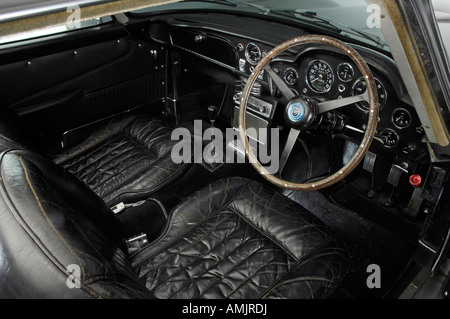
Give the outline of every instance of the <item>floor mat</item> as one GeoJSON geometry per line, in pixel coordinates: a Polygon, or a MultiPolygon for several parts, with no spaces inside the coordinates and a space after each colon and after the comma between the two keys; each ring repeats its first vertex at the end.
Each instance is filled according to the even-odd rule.
{"type": "MultiPolygon", "coordinates": [[[[361,298],[382,298],[389,290],[404,270],[411,256],[415,250],[415,246],[407,240],[393,232],[373,222],[350,210],[345,209],[333,203],[320,192],[286,192],[287,196],[299,203],[330,227],[346,242],[351,256],[349,272],[338,297],[361,298]],[[367,266],[377,264],[381,270],[381,288],[369,289],[366,282],[371,273],[367,272],[367,266]]],[[[364,206],[359,208],[364,211],[364,206]]]]}

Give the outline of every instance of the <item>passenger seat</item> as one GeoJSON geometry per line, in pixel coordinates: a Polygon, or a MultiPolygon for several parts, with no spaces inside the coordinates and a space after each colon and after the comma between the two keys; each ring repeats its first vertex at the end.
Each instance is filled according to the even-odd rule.
{"type": "MultiPolygon", "coordinates": [[[[106,125],[97,129],[93,134],[80,144],[52,157],[53,161],[75,175],[105,201],[108,205],[112,206],[122,202],[134,202],[146,198],[177,180],[188,168],[187,163],[176,164],[172,161],[171,154],[172,147],[179,141],[171,141],[172,127],[166,123],[146,116],[129,115],[120,119],[114,119],[106,125]]],[[[10,125],[13,114],[4,114],[0,118],[0,152],[10,149],[25,149],[32,150],[42,153],[29,140],[30,136],[25,136],[21,130],[17,128],[17,118],[13,121],[16,125],[10,125]]]]}

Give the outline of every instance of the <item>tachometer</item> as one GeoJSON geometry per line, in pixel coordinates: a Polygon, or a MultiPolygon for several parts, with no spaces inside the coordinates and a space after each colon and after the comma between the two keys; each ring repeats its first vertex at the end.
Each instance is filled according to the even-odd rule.
{"type": "MultiPolygon", "coordinates": [[[[385,88],[381,82],[377,79],[375,79],[376,86],[377,88],[380,107],[380,110],[385,106],[387,98],[387,92],[385,88]]],[[[367,89],[367,85],[365,80],[363,79],[365,78],[359,78],[355,83],[353,86],[353,95],[360,95],[365,93],[367,89]]],[[[355,103],[360,109],[364,111],[368,111],[369,109],[369,103],[364,101],[362,102],[355,103]]]]}
{"type": "Polygon", "coordinates": [[[262,54],[260,49],[257,45],[253,43],[249,43],[246,48],[245,55],[247,60],[251,65],[255,65],[261,60],[262,56],[262,54]]]}
{"type": "Polygon", "coordinates": [[[309,64],[306,77],[306,81],[308,85],[314,92],[319,93],[326,93],[330,91],[334,82],[334,78],[333,71],[329,65],[325,62],[320,60],[315,60],[309,64]]]}

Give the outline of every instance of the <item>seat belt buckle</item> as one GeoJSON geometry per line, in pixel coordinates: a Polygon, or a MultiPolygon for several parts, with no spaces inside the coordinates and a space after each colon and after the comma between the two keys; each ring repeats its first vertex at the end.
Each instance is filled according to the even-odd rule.
{"type": "Polygon", "coordinates": [[[120,203],[110,208],[116,214],[120,213],[121,212],[125,209],[128,208],[137,207],[143,205],[146,201],[147,200],[143,200],[135,203],[127,204],[126,204],[123,202],[120,203]]]}
{"type": "Polygon", "coordinates": [[[146,234],[144,233],[142,233],[138,235],[131,238],[126,241],[128,250],[128,252],[130,255],[140,250],[150,243],[149,242],[146,234]]]}
{"type": "Polygon", "coordinates": [[[125,204],[122,202],[112,207],[111,206],[111,210],[115,213],[113,214],[117,214],[119,213],[125,209],[125,204]]]}

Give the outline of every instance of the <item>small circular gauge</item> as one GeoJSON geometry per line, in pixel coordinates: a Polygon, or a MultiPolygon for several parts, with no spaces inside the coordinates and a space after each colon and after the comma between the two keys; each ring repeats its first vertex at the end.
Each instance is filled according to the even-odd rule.
{"type": "MultiPolygon", "coordinates": [[[[380,106],[380,111],[385,106],[387,98],[387,92],[385,88],[381,82],[377,79],[375,79],[375,81],[378,93],[378,97],[380,106]]],[[[357,80],[353,86],[353,95],[360,95],[365,93],[367,89],[367,85],[364,79],[365,78],[361,78],[357,80]]],[[[364,111],[368,111],[369,109],[369,103],[365,101],[356,103],[357,107],[364,111]]]]}
{"type": "Polygon", "coordinates": [[[260,48],[255,44],[253,43],[249,43],[246,48],[245,53],[246,58],[248,62],[252,65],[255,65],[261,60],[262,56],[260,48]]]}
{"type": "Polygon", "coordinates": [[[334,76],[333,71],[329,65],[325,62],[320,60],[315,60],[309,64],[306,77],[306,81],[308,85],[314,92],[319,93],[326,93],[330,91],[334,82],[334,76]]]}
{"type": "Polygon", "coordinates": [[[353,80],[355,75],[353,67],[348,63],[342,63],[338,65],[337,70],[338,79],[345,83],[347,83],[353,80]]]}
{"type": "Polygon", "coordinates": [[[411,124],[412,123],[412,119],[411,115],[408,110],[401,108],[397,108],[399,109],[394,110],[392,114],[392,123],[399,129],[404,129],[408,128],[411,124]]]}
{"type": "Polygon", "coordinates": [[[398,145],[400,141],[400,137],[399,136],[394,130],[387,128],[388,129],[384,129],[379,135],[379,136],[384,138],[385,139],[384,146],[387,148],[394,148],[398,145]]]}
{"type": "Polygon", "coordinates": [[[291,85],[291,86],[298,82],[298,74],[296,70],[292,68],[287,68],[284,74],[284,78],[287,84],[291,85]]]}

